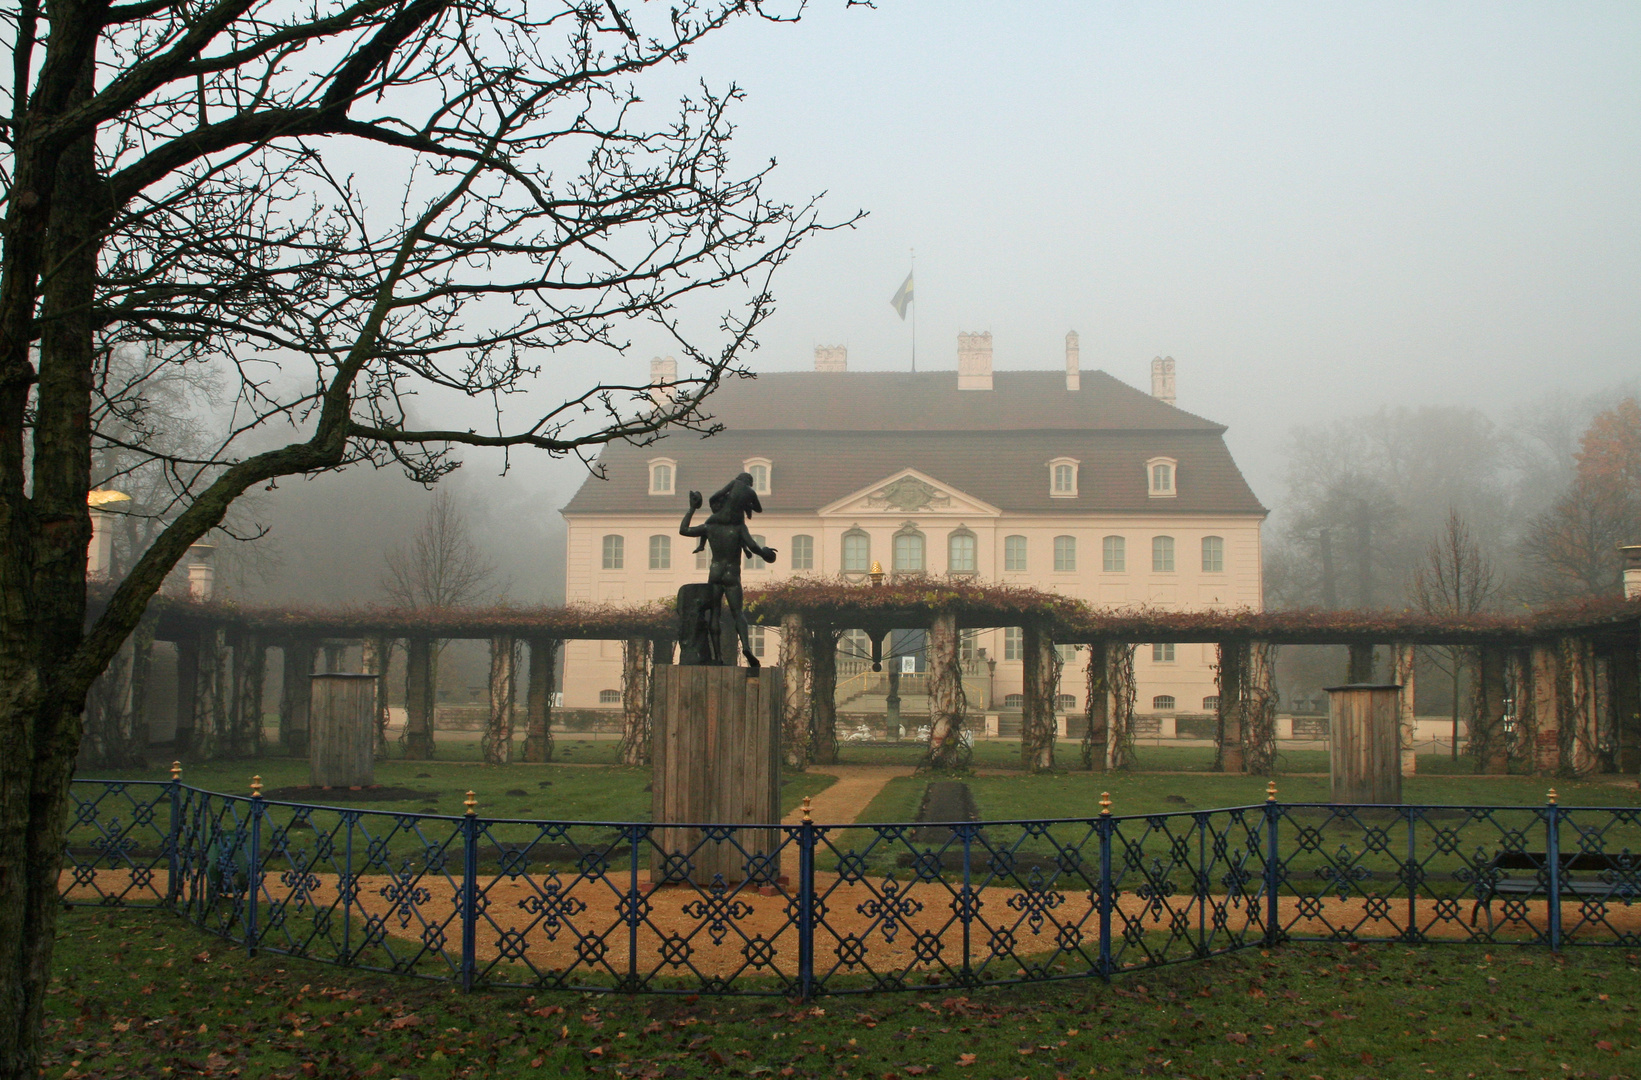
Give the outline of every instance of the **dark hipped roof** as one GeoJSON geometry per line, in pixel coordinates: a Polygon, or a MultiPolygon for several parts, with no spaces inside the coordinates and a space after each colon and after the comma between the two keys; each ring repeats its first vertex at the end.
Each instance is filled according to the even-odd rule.
{"type": "Polygon", "coordinates": [[[1082,390],[1067,392],[1062,372],[999,372],[992,391],[956,391],[955,372],[928,373],[776,373],[726,386],[712,401],[712,411],[727,429],[713,438],[678,433],[645,448],[622,443],[606,447],[599,460],[609,478],[588,477],[563,513],[644,513],[683,508],[686,490],[714,491],[756,456],[772,460],[772,493],[761,500],[767,512],[812,512],[909,467],[1008,512],[1265,513],[1222,442],[1224,427],[1165,404],[1098,371],[1082,373],[1082,390]],[[1177,498],[1153,500],[1147,493],[1144,463],[1155,456],[1178,460],[1177,498]],[[1048,462],[1062,456],[1080,461],[1078,498],[1049,498],[1048,462]],[[675,496],[649,496],[647,462],[659,456],[676,460],[675,496]]]}

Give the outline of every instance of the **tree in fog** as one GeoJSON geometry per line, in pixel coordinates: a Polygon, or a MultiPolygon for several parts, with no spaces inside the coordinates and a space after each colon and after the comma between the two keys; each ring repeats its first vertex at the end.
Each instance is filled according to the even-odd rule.
{"type": "Polygon", "coordinates": [[[706,397],[723,379],[743,375],[756,330],[772,311],[771,275],[820,224],[813,202],[794,205],[768,194],[769,164],[738,172],[728,154],[737,88],[700,88],[664,110],[641,99],[634,82],[740,18],[766,15],[745,0],[676,0],[671,5],[504,0],[189,0],[121,4],[28,0],[0,8],[15,71],[0,92],[0,628],[0,1058],[0,1080],[35,1080],[55,929],[68,792],[87,692],[187,548],[221,526],[239,497],[278,479],[358,465],[396,465],[426,483],[455,468],[454,448],[470,445],[591,457],[610,439],[645,442],[672,428],[714,431],[706,397]],[[96,448],[116,445],[169,471],[175,507],[90,620],[86,606],[87,494],[96,448]],[[223,381],[226,428],[206,445],[177,447],[101,419],[98,364],[130,344],[152,349],[154,371],[207,370],[223,381]],[[683,374],[658,390],[603,369],[598,357],[624,348],[633,319],[674,340],[683,374]],[[533,414],[520,405],[542,362],[571,353],[578,377],[533,414]],[[414,424],[405,405],[413,397],[431,425],[414,424]],[[489,410],[480,425],[463,404],[489,410]]]}
{"type": "Polygon", "coordinates": [[[1580,439],[1573,478],[1553,505],[1532,520],[1520,547],[1527,571],[1524,592],[1529,599],[1544,601],[1592,595],[1614,595],[1621,587],[1622,569],[1618,546],[1641,541],[1641,409],[1631,397],[1596,415],[1580,439]]]}
{"type": "Polygon", "coordinates": [[[473,541],[467,517],[448,488],[437,488],[423,522],[408,544],[387,552],[381,589],[396,606],[408,609],[438,609],[463,606],[489,597],[496,574],[495,565],[484,556],[473,541]]]}
{"type": "MultiPolygon", "coordinates": [[[[1427,614],[1450,617],[1469,615],[1486,610],[1499,594],[1501,580],[1492,563],[1482,551],[1465,519],[1456,508],[1451,510],[1441,530],[1430,543],[1412,578],[1410,592],[1414,606],[1427,614]]],[[[1457,759],[1461,693],[1464,675],[1475,661],[1469,650],[1459,646],[1432,646],[1424,650],[1431,664],[1449,677],[1452,691],[1452,756],[1457,759]]]]}

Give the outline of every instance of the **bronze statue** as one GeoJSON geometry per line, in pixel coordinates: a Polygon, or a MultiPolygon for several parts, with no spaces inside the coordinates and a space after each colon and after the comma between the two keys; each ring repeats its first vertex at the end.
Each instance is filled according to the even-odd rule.
{"type": "Polygon", "coordinates": [[[759,545],[747,529],[747,515],[763,511],[749,473],[741,473],[710,498],[711,513],[703,525],[691,525],[693,515],[704,504],[700,491],[689,491],[689,506],[678,529],[681,535],[701,538],[696,551],[708,546],[712,552],[709,574],[704,593],[699,586],[685,586],[679,593],[680,640],[684,645],[683,663],[725,664],[720,645],[720,606],[726,601],[743,654],[752,668],[761,666],[751,650],[749,631],[742,604],[741,565],[744,553],[756,555],[767,562],[775,561],[777,550],[759,545]]]}

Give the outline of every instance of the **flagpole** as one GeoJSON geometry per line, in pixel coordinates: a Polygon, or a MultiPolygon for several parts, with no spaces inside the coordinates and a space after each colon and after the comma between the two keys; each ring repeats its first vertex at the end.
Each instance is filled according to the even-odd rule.
{"type": "Polygon", "coordinates": [[[912,319],[911,358],[911,372],[916,374],[916,340],[917,318],[915,275],[915,248],[911,248],[911,265],[910,269],[911,279],[914,283],[911,297],[912,319]]]}

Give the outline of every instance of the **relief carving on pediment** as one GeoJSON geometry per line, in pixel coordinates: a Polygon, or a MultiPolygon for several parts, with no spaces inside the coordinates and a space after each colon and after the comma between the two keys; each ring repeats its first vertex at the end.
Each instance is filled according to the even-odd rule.
{"type": "Polygon", "coordinates": [[[878,490],[867,494],[866,505],[871,508],[886,508],[907,512],[949,507],[952,503],[952,498],[915,477],[904,476],[878,490]]]}

